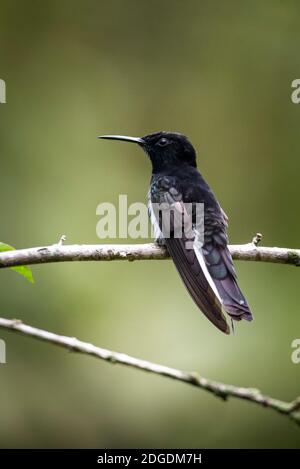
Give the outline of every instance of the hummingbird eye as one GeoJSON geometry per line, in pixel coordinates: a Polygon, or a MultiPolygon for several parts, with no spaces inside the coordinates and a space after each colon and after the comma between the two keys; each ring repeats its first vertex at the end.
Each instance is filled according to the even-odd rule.
{"type": "Polygon", "coordinates": [[[158,145],[162,147],[166,146],[169,142],[168,141],[166,138],[162,138],[158,141],[158,145]]]}

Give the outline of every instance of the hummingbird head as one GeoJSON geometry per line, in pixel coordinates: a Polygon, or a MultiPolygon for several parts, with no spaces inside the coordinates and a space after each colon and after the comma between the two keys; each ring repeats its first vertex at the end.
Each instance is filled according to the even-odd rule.
{"type": "Polygon", "coordinates": [[[179,133],[171,132],[162,131],[147,135],[141,138],[115,135],[108,135],[100,136],[99,138],[118,140],[121,140],[136,143],[141,146],[148,155],[152,163],[153,171],[155,173],[162,171],[165,169],[176,166],[188,165],[196,167],[196,151],[186,136],[179,133]]]}

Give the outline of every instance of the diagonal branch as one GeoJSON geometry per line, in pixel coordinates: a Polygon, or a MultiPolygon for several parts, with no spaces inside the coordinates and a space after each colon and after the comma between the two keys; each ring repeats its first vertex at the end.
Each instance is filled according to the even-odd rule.
{"type": "Polygon", "coordinates": [[[104,349],[91,344],[84,342],[72,337],[63,336],[27,325],[23,324],[20,320],[13,320],[0,318],[0,328],[20,333],[23,335],[31,337],[60,346],[66,349],[88,355],[113,363],[124,365],[187,383],[207,391],[225,400],[230,397],[250,401],[260,406],[272,409],[279,413],[287,416],[300,425],[300,396],[293,401],[289,402],[278,400],[263,394],[258,389],[240,387],[215,381],[205,378],[194,372],[188,372],[143,360],[135,358],[125,354],[104,349]]]}
{"type": "MultiPolygon", "coordinates": [[[[124,260],[134,261],[135,260],[158,260],[170,258],[166,249],[153,243],[129,245],[125,244],[113,245],[88,245],[84,244],[80,245],[64,245],[61,243],[43,247],[36,247],[4,252],[0,253],[0,268],[10,267],[24,265],[72,261],[101,261],[124,260]]],[[[287,264],[298,266],[300,265],[300,249],[296,249],[272,247],[258,247],[254,242],[246,244],[229,246],[230,251],[234,259],[238,260],[267,262],[287,264]]]]}

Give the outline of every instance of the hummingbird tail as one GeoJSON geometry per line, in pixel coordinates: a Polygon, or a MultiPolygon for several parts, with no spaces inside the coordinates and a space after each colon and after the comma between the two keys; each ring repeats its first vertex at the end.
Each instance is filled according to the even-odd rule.
{"type": "Polygon", "coordinates": [[[234,277],[229,276],[224,279],[220,280],[214,279],[215,284],[220,295],[225,309],[230,316],[233,320],[239,321],[243,319],[249,321],[253,319],[251,312],[246,300],[239,287],[234,277]]]}

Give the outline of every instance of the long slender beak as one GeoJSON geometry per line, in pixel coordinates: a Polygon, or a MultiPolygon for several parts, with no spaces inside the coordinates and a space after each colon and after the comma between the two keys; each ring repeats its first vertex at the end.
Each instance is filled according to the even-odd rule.
{"type": "Polygon", "coordinates": [[[117,140],[126,141],[139,144],[142,145],[145,143],[143,139],[142,138],[126,136],[116,135],[104,135],[97,137],[103,139],[117,140]]]}

